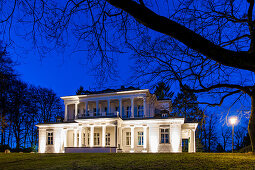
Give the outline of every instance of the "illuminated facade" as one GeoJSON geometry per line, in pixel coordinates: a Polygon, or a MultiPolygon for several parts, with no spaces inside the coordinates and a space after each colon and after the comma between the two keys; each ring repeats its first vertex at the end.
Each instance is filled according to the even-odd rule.
{"type": "Polygon", "coordinates": [[[151,94],[147,88],[143,90],[121,90],[113,92],[108,92],[84,95],[80,95],[61,97],[64,101],[65,105],[65,115],[64,122],[38,124],[39,132],[39,147],[38,152],[41,153],[99,152],[142,152],[146,153],[169,152],[183,152],[184,150],[190,152],[196,152],[195,137],[195,131],[198,123],[193,123],[185,122],[184,118],[169,117],[168,113],[171,112],[171,100],[157,100],[154,94],[151,94]]]}

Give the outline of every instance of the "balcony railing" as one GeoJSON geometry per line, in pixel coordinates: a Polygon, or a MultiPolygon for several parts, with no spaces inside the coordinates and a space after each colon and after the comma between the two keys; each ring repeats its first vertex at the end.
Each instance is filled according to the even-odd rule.
{"type": "MultiPolygon", "coordinates": [[[[109,113],[105,112],[89,112],[81,114],[78,114],[77,118],[80,119],[88,118],[99,117],[113,117],[115,116],[116,118],[118,114],[119,116],[119,117],[124,118],[131,118],[131,112],[126,112],[122,113],[122,116],[121,114],[120,116],[118,111],[114,111],[116,112],[111,113],[113,112],[109,113]]],[[[141,118],[145,117],[145,115],[143,111],[138,111],[140,112],[135,112],[134,114],[134,118],[141,118]]]]}
{"type": "Polygon", "coordinates": [[[82,114],[78,115],[78,119],[90,118],[97,117],[113,117],[118,115],[117,112],[113,113],[100,112],[98,113],[94,112],[90,112],[87,114],[82,114]]]}

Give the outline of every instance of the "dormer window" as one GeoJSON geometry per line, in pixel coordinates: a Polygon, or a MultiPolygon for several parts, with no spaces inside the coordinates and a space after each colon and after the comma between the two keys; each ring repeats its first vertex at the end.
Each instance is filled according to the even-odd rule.
{"type": "Polygon", "coordinates": [[[167,117],[167,113],[163,113],[162,115],[162,119],[163,118],[167,117]]]}

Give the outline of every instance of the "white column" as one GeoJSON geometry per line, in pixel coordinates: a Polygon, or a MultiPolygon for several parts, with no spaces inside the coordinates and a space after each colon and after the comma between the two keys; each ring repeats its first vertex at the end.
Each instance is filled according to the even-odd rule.
{"type": "Polygon", "coordinates": [[[77,113],[78,115],[78,103],[75,103],[75,119],[77,119],[78,118],[77,113]]]}
{"type": "Polygon", "coordinates": [[[191,129],[190,132],[190,139],[189,148],[189,152],[196,152],[195,141],[195,129],[191,129]]]}
{"type": "Polygon", "coordinates": [[[134,118],[134,98],[132,96],[131,101],[131,118],[134,118]]]}
{"type": "Polygon", "coordinates": [[[109,114],[111,110],[110,107],[110,100],[107,100],[108,107],[107,108],[107,113],[109,114]]]}
{"type": "Polygon", "coordinates": [[[93,147],[94,145],[94,126],[92,126],[94,125],[90,126],[90,147],[93,147]]]}
{"type": "Polygon", "coordinates": [[[85,114],[87,117],[88,111],[88,101],[85,101],[85,114]]]}
{"type": "Polygon", "coordinates": [[[64,129],[64,137],[63,135],[64,141],[63,140],[64,143],[64,147],[67,147],[67,129],[64,129]]]}
{"type": "Polygon", "coordinates": [[[106,143],[105,143],[106,129],[106,125],[103,125],[102,128],[102,147],[105,147],[106,143]]]}
{"type": "Polygon", "coordinates": [[[122,99],[119,99],[119,116],[122,117],[122,99]]]}
{"type": "Polygon", "coordinates": [[[130,152],[134,152],[134,126],[131,126],[131,148],[130,152]]]}
{"type": "Polygon", "coordinates": [[[118,131],[117,130],[118,126],[116,125],[114,128],[114,146],[117,147],[117,133],[118,131]]]}
{"type": "Polygon", "coordinates": [[[177,123],[179,124],[170,124],[170,139],[169,137],[170,141],[170,152],[182,152],[182,137],[181,124],[177,123]]]}
{"type": "Polygon", "coordinates": [[[99,113],[99,100],[97,100],[96,103],[96,115],[100,114],[99,113]]]}
{"type": "Polygon", "coordinates": [[[68,114],[67,116],[68,108],[68,104],[65,104],[65,113],[64,120],[67,121],[68,119],[68,114]]]}
{"type": "Polygon", "coordinates": [[[144,97],[143,100],[143,109],[144,115],[142,116],[147,117],[148,113],[147,115],[146,104],[146,97],[144,97]]]}
{"type": "Polygon", "coordinates": [[[193,152],[196,152],[196,138],[195,129],[192,129],[194,136],[194,147],[193,152]]]}
{"type": "Polygon", "coordinates": [[[39,128],[39,143],[38,152],[41,153],[45,153],[46,148],[46,144],[47,140],[46,137],[47,139],[46,134],[46,129],[43,129],[39,128]]]}
{"type": "Polygon", "coordinates": [[[79,147],[83,146],[82,145],[82,128],[80,126],[79,131],[79,142],[78,140],[79,144],[79,147]]]}
{"type": "Polygon", "coordinates": [[[144,126],[143,129],[143,151],[141,152],[147,152],[147,126],[144,126]]]}
{"type": "Polygon", "coordinates": [[[74,142],[73,146],[76,147],[77,147],[77,129],[74,129],[74,142]]]}
{"type": "Polygon", "coordinates": [[[122,134],[122,127],[120,127],[119,130],[119,137],[118,137],[120,141],[119,145],[120,143],[120,149],[122,149],[123,143],[122,145],[123,140],[121,139],[123,139],[122,134]]]}

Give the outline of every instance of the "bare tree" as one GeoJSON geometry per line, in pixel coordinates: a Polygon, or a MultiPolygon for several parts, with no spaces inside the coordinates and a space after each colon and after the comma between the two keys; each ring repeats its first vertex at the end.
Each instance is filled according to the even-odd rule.
{"type": "MultiPolygon", "coordinates": [[[[98,68],[96,72],[100,75],[106,70],[111,70],[107,74],[111,75],[113,69],[108,69],[115,60],[113,53],[126,51],[127,47],[133,50],[138,58],[137,63],[143,63],[143,67],[139,68],[140,76],[150,75],[153,80],[157,79],[174,80],[178,82],[181,88],[185,88],[183,84],[189,84],[192,92],[209,93],[213,97],[216,93],[221,95],[218,104],[207,101],[201,103],[213,106],[221,105],[225,98],[233,95],[239,99],[244,94],[251,97],[251,114],[248,128],[253,150],[255,153],[255,91],[253,79],[255,69],[254,52],[255,40],[253,12],[254,0],[226,0],[222,1],[210,0],[193,1],[189,0],[178,2],[169,1],[159,2],[155,1],[111,0],[79,0],[75,1],[69,0],[60,3],[40,1],[22,1],[14,0],[10,2],[1,4],[3,10],[0,21],[1,25],[7,34],[14,28],[13,19],[16,17],[20,23],[29,25],[25,34],[26,38],[32,38],[35,46],[43,47],[49,41],[53,50],[52,42],[60,46],[65,46],[70,38],[77,38],[77,48],[81,51],[89,51],[89,60],[98,68]]],[[[46,50],[50,48],[37,48],[46,50]]]]}
{"type": "Polygon", "coordinates": [[[223,141],[223,148],[225,152],[226,150],[227,145],[231,143],[230,138],[231,140],[231,132],[230,128],[225,126],[221,126],[221,137],[223,141]]]}

